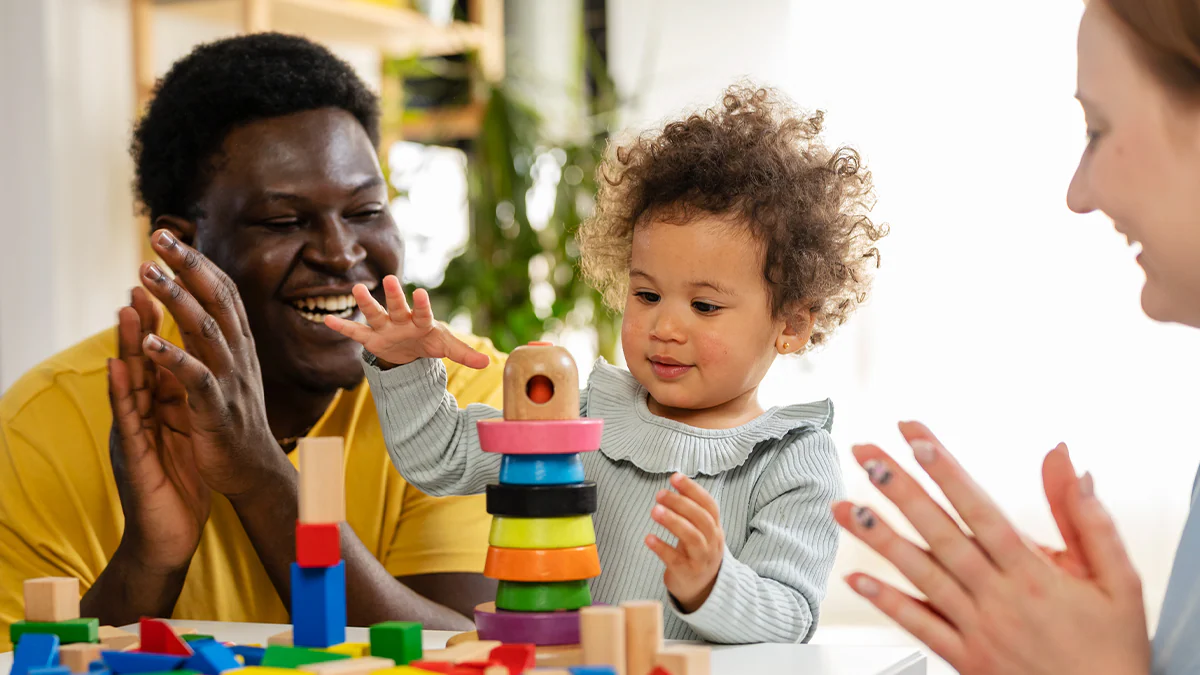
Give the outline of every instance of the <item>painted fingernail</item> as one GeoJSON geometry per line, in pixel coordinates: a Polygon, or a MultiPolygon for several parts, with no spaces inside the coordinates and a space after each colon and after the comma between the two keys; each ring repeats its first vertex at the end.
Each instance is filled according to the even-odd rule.
{"type": "Polygon", "coordinates": [[[881,486],[885,485],[892,479],[892,473],[884,463],[878,460],[871,459],[864,463],[863,467],[874,484],[881,486]]]}
{"type": "Polygon", "coordinates": [[[162,351],[165,349],[165,345],[158,336],[151,334],[146,339],[148,346],[155,351],[162,351]]]}
{"type": "Polygon", "coordinates": [[[880,588],[879,584],[869,577],[864,576],[860,576],[854,579],[853,585],[856,591],[862,595],[868,597],[874,597],[880,592],[880,588]]]}
{"type": "Polygon", "coordinates": [[[935,461],[937,454],[937,447],[931,442],[924,439],[913,439],[910,443],[917,461],[923,465],[928,465],[935,461]]]}
{"type": "Polygon", "coordinates": [[[863,529],[872,529],[876,523],[875,516],[867,507],[857,506],[852,509],[852,516],[855,520],[863,529]]]}
{"type": "Polygon", "coordinates": [[[1086,498],[1090,498],[1094,496],[1094,480],[1089,471],[1084,473],[1084,474],[1080,480],[1080,492],[1082,497],[1086,498]]]}
{"type": "Polygon", "coordinates": [[[159,234],[158,239],[159,244],[165,248],[172,248],[176,243],[175,238],[165,231],[164,231],[159,234]]]}
{"type": "Polygon", "coordinates": [[[148,263],[144,276],[152,282],[159,282],[163,280],[165,276],[159,267],[154,263],[148,263]]]}

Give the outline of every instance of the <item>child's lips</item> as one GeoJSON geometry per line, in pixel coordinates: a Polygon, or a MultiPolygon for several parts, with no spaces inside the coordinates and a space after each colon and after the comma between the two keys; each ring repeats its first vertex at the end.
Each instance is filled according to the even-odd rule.
{"type": "Polygon", "coordinates": [[[652,359],[650,362],[655,375],[661,379],[670,380],[678,379],[691,370],[694,366],[679,364],[658,362],[652,359]]]}

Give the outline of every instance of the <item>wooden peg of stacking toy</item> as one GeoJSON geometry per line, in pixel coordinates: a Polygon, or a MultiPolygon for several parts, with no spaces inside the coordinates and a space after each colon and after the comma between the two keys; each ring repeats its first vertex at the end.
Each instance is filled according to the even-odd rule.
{"type": "Polygon", "coordinates": [[[534,342],[514,350],[509,356],[505,366],[503,380],[504,420],[565,420],[578,418],[579,410],[578,370],[574,360],[565,349],[542,342],[534,342]]]}

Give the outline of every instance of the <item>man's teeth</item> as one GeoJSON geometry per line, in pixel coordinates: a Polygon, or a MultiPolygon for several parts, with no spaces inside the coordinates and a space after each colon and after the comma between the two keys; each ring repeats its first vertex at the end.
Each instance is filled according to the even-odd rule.
{"type": "Polygon", "coordinates": [[[318,323],[323,323],[324,316],[331,315],[350,320],[357,310],[357,305],[352,295],[339,295],[337,296],[324,296],[310,297],[291,301],[291,305],[306,319],[318,323]]]}

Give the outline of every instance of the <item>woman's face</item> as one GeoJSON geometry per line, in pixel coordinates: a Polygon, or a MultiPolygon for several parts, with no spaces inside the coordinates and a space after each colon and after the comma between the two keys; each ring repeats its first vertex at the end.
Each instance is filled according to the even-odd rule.
{"type": "Polygon", "coordinates": [[[1114,16],[1102,0],[1092,0],[1084,13],[1078,36],[1078,95],[1085,112],[1090,140],[1068,191],[1068,206],[1078,214],[1099,210],[1111,218],[1117,230],[1142,247],[1137,259],[1147,278],[1142,294],[1142,309],[1153,319],[1200,326],[1200,109],[1174,100],[1141,60],[1118,18],[1114,16]]]}

